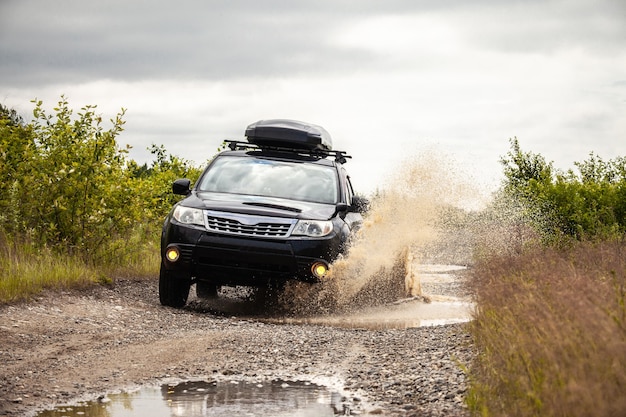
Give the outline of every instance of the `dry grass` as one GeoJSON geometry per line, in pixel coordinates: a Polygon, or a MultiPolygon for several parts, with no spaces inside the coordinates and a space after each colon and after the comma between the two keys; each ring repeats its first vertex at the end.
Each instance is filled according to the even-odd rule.
{"type": "Polygon", "coordinates": [[[151,279],[158,276],[158,269],[160,261],[158,248],[154,244],[146,243],[133,249],[123,256],[118,254],[116,259],[111,259],[96,265],[85,263],[80,257],[57,253],[49,248],[41,248],[25,242],[11,242],[4,236],[0,234],[0,304],[8,303],[28,299],[40,293],[45,289],[59,289],[82,288],[100,283],[111,283],[115,277],[120,277],[140,279],[151,279]]]}
{"type": "Polygon", "coordinates": [[[97,276],[93,270],[87,268],[81,263],[70,257],[56,255],[48,250],[37,250],[26,244],[18,245],[3,245],[0,260],[0,304],[27,299],[39,293],[46,288],[58,289],[85,286],[97,281],[97,276]]]}
{"type": "Polygon", "coordinates": [[[470,373],[471,383],[468,403],[474,415],[491,416],[611,416],[626,415],[626,244],[622,242],[582,243],[566,250],[536,248],[517,255],[505,255],[480,261],[476,268],[472,285],[479,306],[470,330],[479,353],[470,373]]]}

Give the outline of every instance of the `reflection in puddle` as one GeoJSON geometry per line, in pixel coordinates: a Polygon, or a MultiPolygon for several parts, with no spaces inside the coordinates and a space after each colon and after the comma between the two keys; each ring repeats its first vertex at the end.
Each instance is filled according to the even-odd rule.
{"type": "Polygon", "coordinates": [[[144,387],[135,391],[113,394],[100,400],[81,403],[69,406],[62,406],[39,413],[35,417],[131,417],[144,416],[159,417],[182,416],[188,417],[201,416],[294,416],[298,417],[333,416],[338,414],[349,415],[349,410],[344,408],[341,395],[325,387],[302,381],[284,381],[276,380],[256,384],[245,382],[220,382],[192,381],[175,384],[165,384],[161,386],[144,387]]]}

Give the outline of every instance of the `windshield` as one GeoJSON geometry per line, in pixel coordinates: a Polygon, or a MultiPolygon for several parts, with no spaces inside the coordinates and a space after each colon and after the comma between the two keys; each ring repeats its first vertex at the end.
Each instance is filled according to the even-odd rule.
{"type": "Polygon", "coordinates": [[[202,191],[274,197],[328,204],[335,204],[338,199],[338,189],[337,172],[333,167],[327,166],[249,157],[221,156],[216,159],[202,178],[197,191],[202,191]]]}

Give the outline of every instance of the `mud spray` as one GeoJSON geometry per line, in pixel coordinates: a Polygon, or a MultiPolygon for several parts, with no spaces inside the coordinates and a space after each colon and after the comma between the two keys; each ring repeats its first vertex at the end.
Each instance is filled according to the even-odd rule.
{"type": "MultiPolygon", "coordinates": [[[[370,209],[364,219],[364,224],[351,244],[347,254],[332,264],[329,276],[320,284],[312,286],[304,283],[289,283],[279,302],[289,312],[299,315],[333,313],[351,310],[360,306],[370,306],[388,303],[404,298],[422,296],[418,274],[414,270],[414,264],[421,262],[442,262],[437,258],[445,252],[458,258],[444,260],[459,263],[459,248],[463,247],[461,234],[449,233],[451,222],[470,207],[476,205],[480,195],[477,188],[464,180],[468,177],[458,172],[451,158],[432,150],[400,163],[387,180],[384,188],[370,197],[371,201],[370,209]]],[[[468,253],[460,255],[465,258],[462,262],[467,260],[468,253]]]]}

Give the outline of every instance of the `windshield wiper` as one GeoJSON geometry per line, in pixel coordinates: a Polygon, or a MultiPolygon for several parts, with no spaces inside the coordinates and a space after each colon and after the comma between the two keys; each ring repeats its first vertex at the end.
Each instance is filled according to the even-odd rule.
{"type": "Polygon", "coordinates": [[[299,213],[303,212],[301,211],[303,210],[297,208],[285,206],[274,204],[269,203],[253,202],[245,202],[242,204],[249,205],[263,207],[276,209],[289,211],[299,213]]]}

